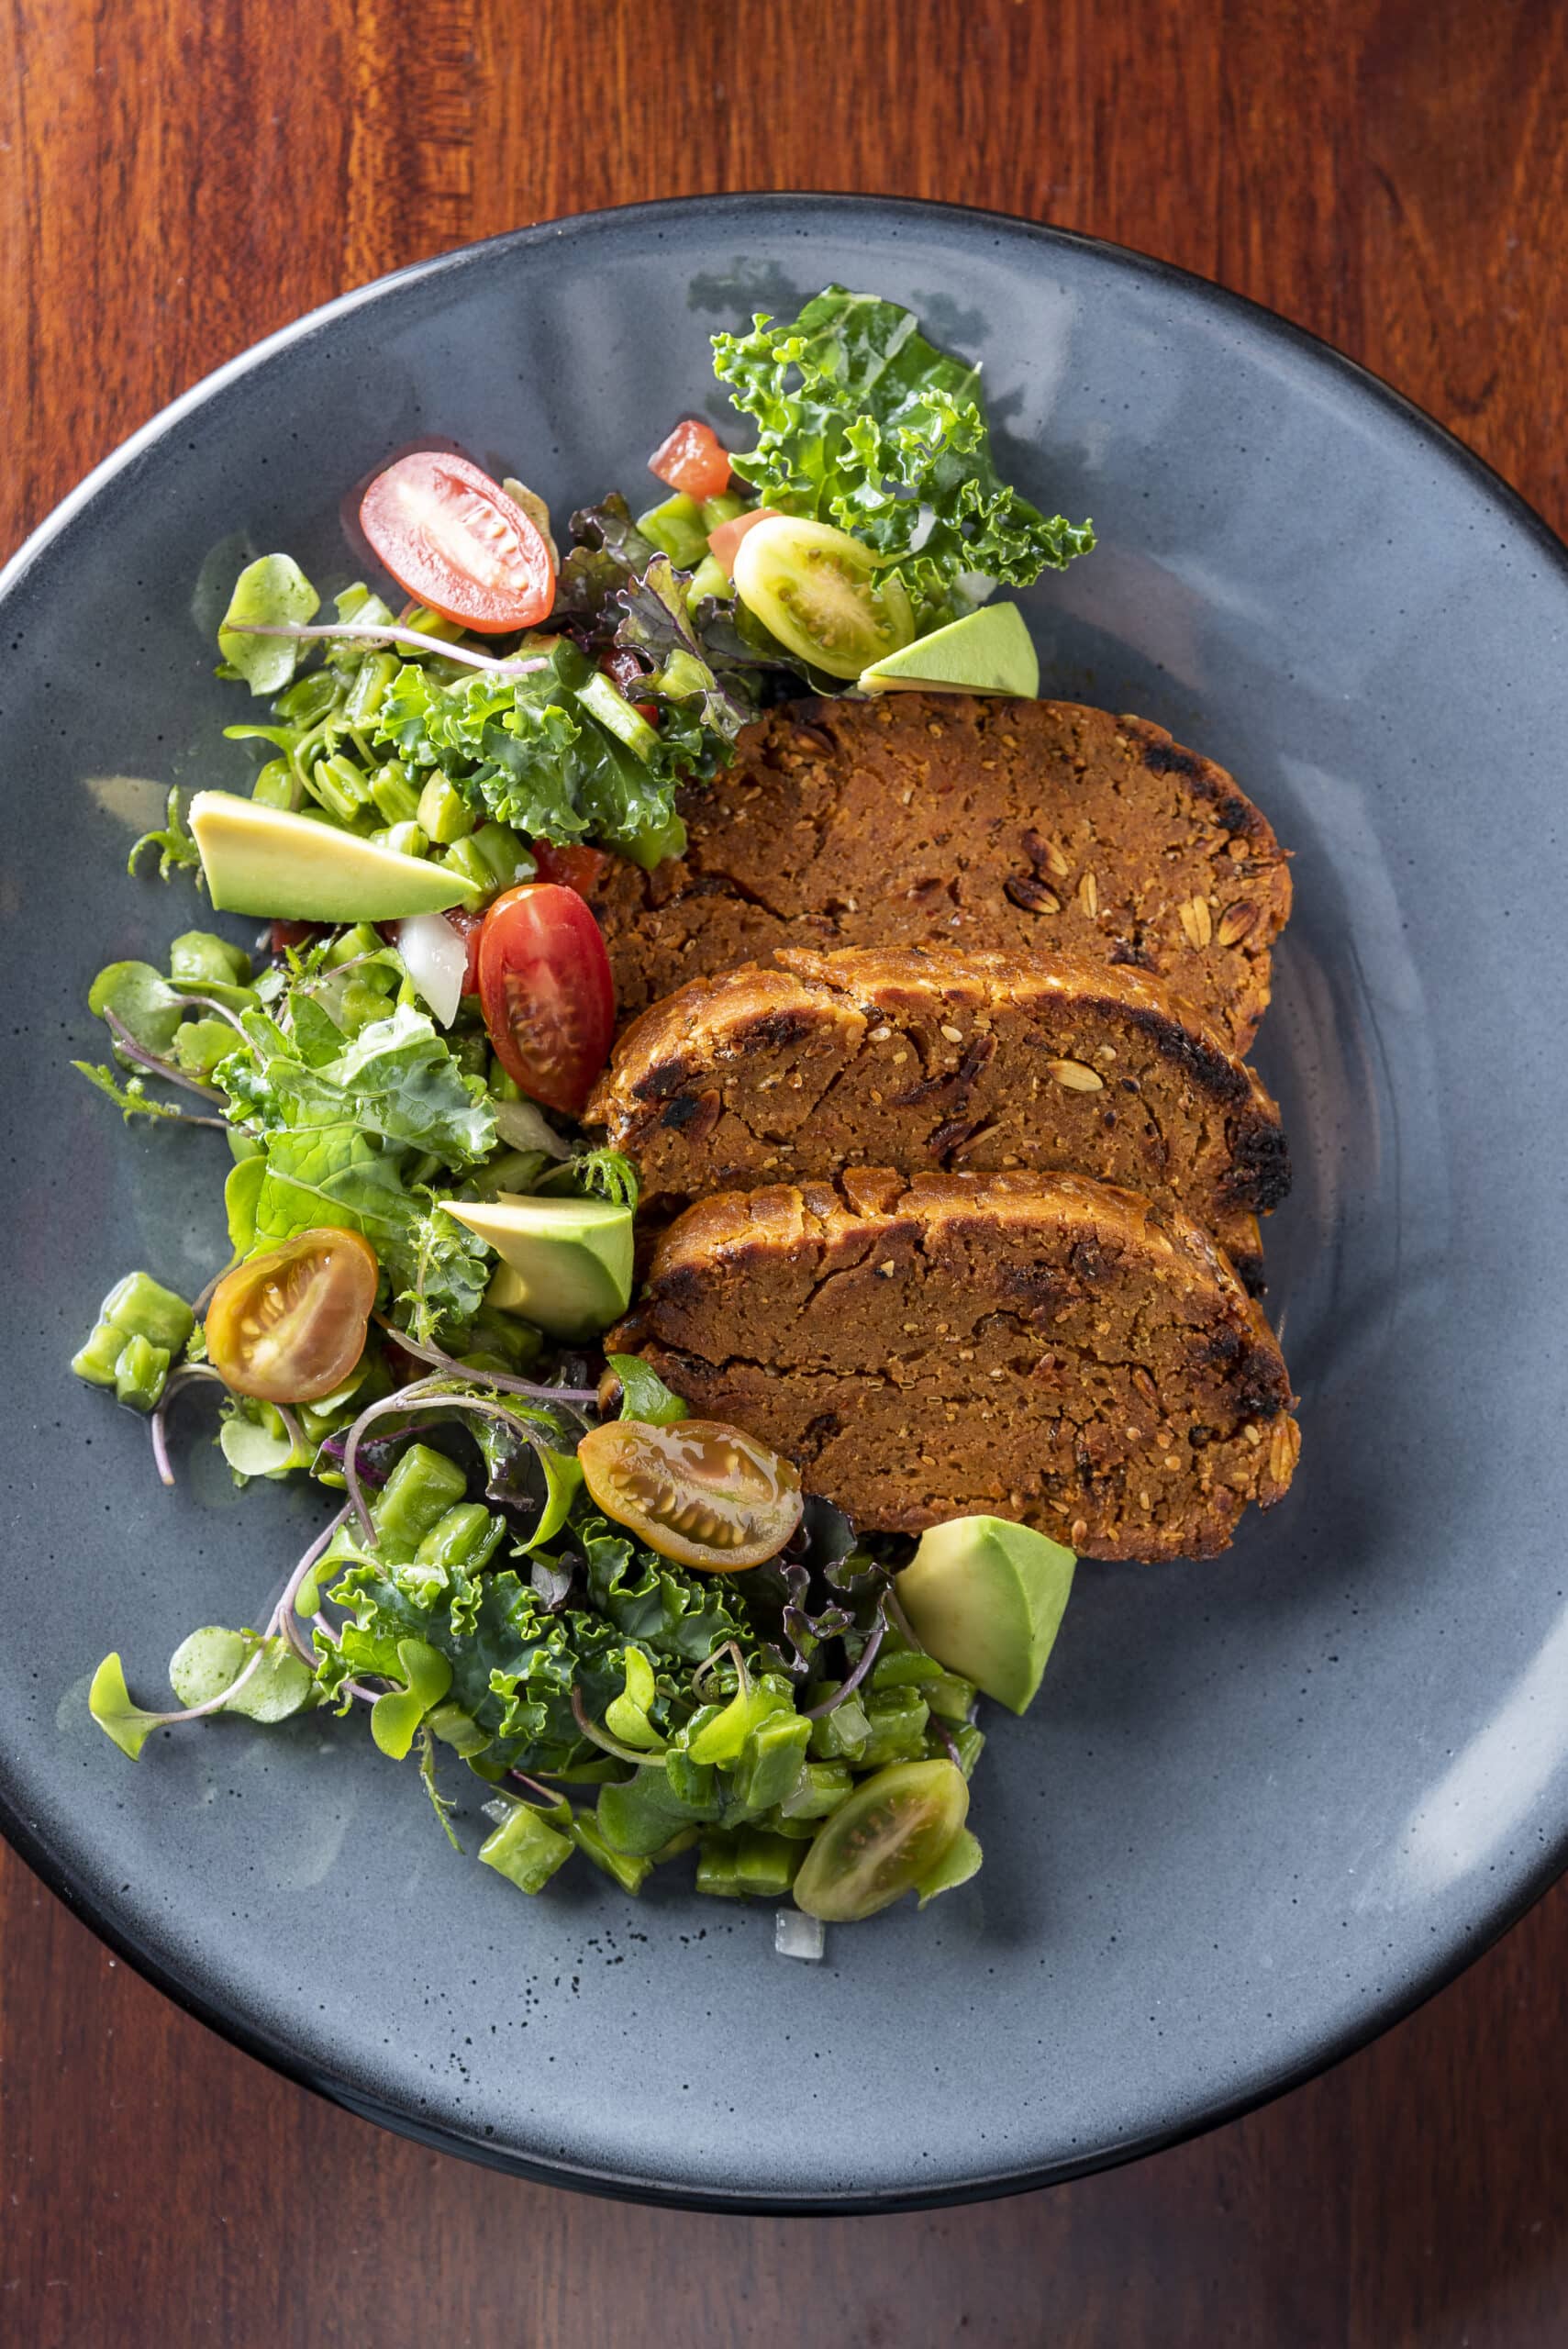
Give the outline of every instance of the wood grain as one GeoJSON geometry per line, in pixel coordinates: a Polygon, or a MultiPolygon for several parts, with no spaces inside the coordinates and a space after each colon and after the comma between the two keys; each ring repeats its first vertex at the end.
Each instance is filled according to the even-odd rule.
{"type": "MultiPolygon", "coordinates": [[[[711,188],[839,186],[984,204],[1109,237],[1210,275],[1323,333],[1450,423],[1562,529],[1568,525],[1568,9],[1529,0],[646,0],[519,8],[498,0],[0,0],[0,412],[7,423],[0,549],[10,547],[100,455],[211,366],[343,287],[476,236],[588,206],[711,188]]],[[[745,2343],[1153,2349],[1228,2343],[1372,2349],[1558,2349],[1568,2333],[1568,1888],[1559,1890],[1462,1982],[1373,2049],[1259,2116],[1130,2170],[1011,2203],[887,2221],[678,2220],[518,2186],[391,2139],[308,2098],[213,2039],[113,1960],[7,1854],[0,1854],[0,2340],[34,2349],[221,2342],[235,2349],[415,2344],[613,2349],[651,2333],[683,2349],[745,2343]]]]}

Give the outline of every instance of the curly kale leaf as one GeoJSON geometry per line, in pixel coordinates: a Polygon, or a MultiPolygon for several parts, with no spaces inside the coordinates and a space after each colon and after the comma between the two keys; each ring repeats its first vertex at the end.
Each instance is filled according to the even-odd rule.
{"type": "Polygon", "coordinates": [[[682,781],[711,772],[722,750],[695,718],[673,717],[641,757],[596,719],[576,696],[595,672],[578,647],[562,639],[545,671],[501,682],[482,674],[444,686],[421,667],[407,663],[395,678],[380,712],[376,735],[416,770],[439,769],[479,813],[507,824],[529,837],[565,844],[592,838],[637,859],[676,827],[675,793],[682,781]]]}
{"type": "Polygon", "coordinates": [[[943,352],[921,337],[915,314],[895,304],[831,284],[785,327],[757,313],[751,334],[714,336],[715,372],[758,429],[756,447],[736,457],[737,470],[758,486],[766,504],[848,529],[895,562],[913,594],[929,608],[942,607],[965,572],[1021,586],[1094,547],[1094,527],[1044,515],[996,474],[979,385],[979,370],[943,352]]]}

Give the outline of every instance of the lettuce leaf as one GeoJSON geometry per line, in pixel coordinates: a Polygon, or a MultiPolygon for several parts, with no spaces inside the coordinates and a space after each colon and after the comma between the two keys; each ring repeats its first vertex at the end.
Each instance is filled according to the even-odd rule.
{"type": "Polygon", "coordinates": [[[350,1123],[361,1132],[435,1154],[451,1167],[468,1166],[487,1155],[497,1144],[494,1111],[480,1078],[463,1075],[428,1016],[400,1004],[386,1019],[372,1021],[331,1057],[317,1060],[316,1030],[311,1031],[309,1062],[265,1015],[249,1015],[245,1025],[260,1057],[237,1053],[219,1065],[218,1077],[243,1116],[266,1130],[285,1127],[298,1134],[350,1123]]]}
{"type": "Polygon", "coordinates": [[[758,425],[756,446],[735,456],[736,471],[757,486],[766,505],[846,529],[895,562],[911,593],[929,610],[949,602],[962,574],[978,572],[1008,584],[1028,585],[1046,568],[1060,568],[1095,545],[1094,527],[1044,515],[996,475],[979,385],[979,369],[944,353],[920,336],[915,314],[895,304],[831,284],[785,327],[756,313],[751,334],[714,336],[715,367],[737,407],[758,425]]]}
{"type": "Polygon", "coordinates": [[[252,1011],[242,1021],[249,1044],[225,1059],[216,1073],[232,1108],[261,1145],[264,1163],[255,1189],[253,1245],[276,1244],[299,1230],[326,1225],[360,1230],[375,1250],[395,1302],[408,1309],[413,1334],[422,1340],[469,1322],[480,1306],[490,1269],[488,1250],[453,1219],[440,1214],[428,1177],[439,1166],[461,1173],[488,1155],[496,1143],[494,1112],[480,1079],[465,1076],[428,1018],[404,1005],[368,1025],[330,1051],[324,1033],[320,1006],[295,989],[290,1015],[305,1031],[290,1035],[277,1018],[252,1011]]]}

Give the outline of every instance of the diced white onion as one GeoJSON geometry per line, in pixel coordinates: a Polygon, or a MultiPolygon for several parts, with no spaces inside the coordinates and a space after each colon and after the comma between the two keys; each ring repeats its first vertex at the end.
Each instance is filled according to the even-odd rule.
{"type": "Polygon", "coordinates": [[[413,916],[400,922],[396,943],[408,974],[437,1023],[450,1028],[460,1007],[468,956],[467,942],[439,912],[413,916]]]}
{"type": "Polygon", "coordinates": [[[775,1913],[775,1952],[782,1956],[820,1962],[825,1953],[825,1926],[822,1920],[792,1908],[781,1908],[775,1913]]]}
{"type": "Polygon", "coordinates": [[[985,603],[995,591],[997,581],[994,578],[977,570],[960,573],[954,584],[957,594],[972,606],[978,607],[985,603]]]}
{"type": "Polygon", "coordinates": [[[494,1104],[495,1125],[498,1138],[513,1150],[539,1150],[556,1159],[564,1160],[572,1154],[571,1145],[555,1131],[536,1104],[525,1099],[517,1101],[500,1100],[494,1104]]]}

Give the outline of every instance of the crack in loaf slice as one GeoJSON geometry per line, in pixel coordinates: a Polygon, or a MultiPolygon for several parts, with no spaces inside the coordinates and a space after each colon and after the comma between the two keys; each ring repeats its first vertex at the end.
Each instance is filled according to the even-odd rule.
{"type": "Polygon", "coordinates": [[[935,942],[1081,955],[1160,975],[1245,1052],[1270,998],[1270,947],[1290,912],[1287,862],[1267,822],[1224,771],[1147,722],[1070,704],[898,693],[873,700],[816,703],[776,710],[741,735],[736,763],[709,785],[682,794],[688,848],[648,874],[617,859],[592,895],[608,945],[621,1012],[630,1016],[692,978],[729,968],[787,944],[831,947],[935,942]]]}
{"type": "Polygon", "coordinates": [[[708,1190],[834,1176],[855,1163],[919,1174],[941,1169],[1080,1173],[1175,1201],[1214,1235],[1250,1286],[1262,1276],[1257,1217],[1280,1204],[1290,1186],[1287,1152],[1275,1103],[1212,1026],[1142,973],[1075,960],[940,947],[780,951],[773,962],[693,982],[645,1012],[622,1037],[586,1114],[639,1163],[646,1210],[660,1220],[708,1190]]]}
{"type": "Polygon", "coordinates": [[[607,1346],[641,1354],[697,1415],[735,1421],[795,1460],[808,1483],[870,1529],[913,1532],[958,1514],[985,1510],[1036,1526],[1095,1558],[1154,1560],[1215,1554],[1228,1544],[1245,1504],[1275,1502],[1288,1486],[1299,1447],[1287,1373],[1273,1333],[1215,1246],[1179,1211],[1084,1177],[945,1174],[914,1177],[856,1169],[833,1185],[812,1183],[714,1196],[691,1208],[661,1237],[642,1303],[607,1346]]]}

